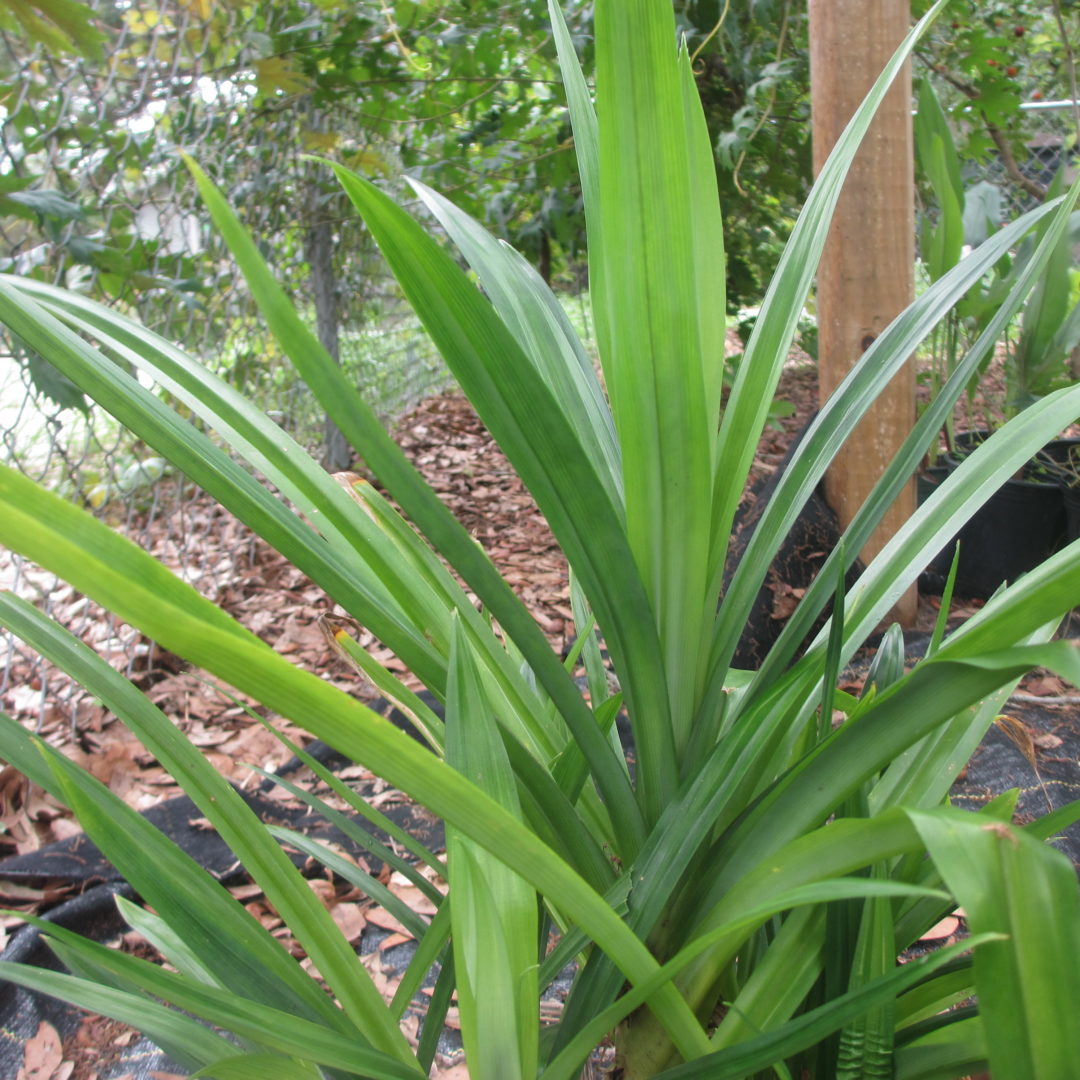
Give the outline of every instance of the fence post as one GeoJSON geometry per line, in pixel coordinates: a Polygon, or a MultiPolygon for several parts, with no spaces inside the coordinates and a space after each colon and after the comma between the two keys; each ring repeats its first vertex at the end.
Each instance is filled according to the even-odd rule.
{"type": "MultiPolygon", "coordinates": [[[[817,290],[821,399],[825,400],[886,325],[913,300],[914,229],[910,64],[893,86],[864,141],[843,190],[819,270],[817,290]]],[[[868,6],[864,0],[809,0],[814,169],[816,175],[850,117],[910,27],[910,0],[881,0],[868,6]]],[[[853,432],[825,478],[826,497],[845,529],[913,426],[915,409],[915,372],[908,363],[853,432]]],[[[916,508],[913,482],[900,495],[862,552],[864,562],[873,556],[916,508]]],[[[893,617],[908,626],[914,621],[918,594],[911,588],[898,604],[893,617]]]]}

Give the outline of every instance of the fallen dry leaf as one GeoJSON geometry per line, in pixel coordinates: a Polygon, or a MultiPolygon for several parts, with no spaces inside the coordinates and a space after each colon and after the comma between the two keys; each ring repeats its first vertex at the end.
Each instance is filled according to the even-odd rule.
{"type": "Polygon", "coordinates": [[[366,916],[369,923],[387,931],[404,935],[404,940],[410,940],[411,936],[396,918],[383,908],[374,907],[367,911],[366,916]]]}
{"type": "Polygon", "coordinates": [[[1036,747],[1046,750],[1060,748],[1063,744],[1063,740],[1057,735],[1050,733],[1043,733],[1033,737],[1033,742],[1036,747]]]}
{"type": "Polygon", "coordinates": [[[799,603],[805,594],[805,589],[793,587],[783,582],[771,582],[767,586],[773,593],[773,599],[770,617],[775,620],[780,621],[788,619],[797,608],[799,603]]]}
{"type": "Polygon", "coordinates": [[[953,915],[949,915],[930,928],[920,939],[922,941],[939,941],[950,937],[955,934],[959,927],[959,920],[953,915]]]}
{"type": "Polygon", "coordinates": [[[17,1075],[17,1080],[67,1080],[73,1068],[73,1062],[64,1063],[63,1056],[62,1042],[55,1028],[42,1020],[36,1033],[24,1043],[23,1063],[17,1075]],[[62,1072],[65,1065],[70,1066],[66,1072],[62,1072]]]}
{"type": "Polygon", "coordinates": [[[1063,695],[1067,692],[1068,686],[1062,679],[1054,675],[1047,673],[1025,680],[1024,687],[1026,692],[1035,696],[1045,696],[1050,697],[1063,695]]]}
{"type": "Polygon", "coordinates": [[[995,717],[994,724],[1013,744],[1020,752],[1034,771],[1038,769],[1035,752],[1035,748],[1030,730],[1024,722],[1015,717],[1003,714],[995,717]]]}
{"type": "Polygon", "coordinates": [[[379,952],[383,952],[412,940],[412,935],[405,931],[393,932],[379,942],[377,947],[379,952]]]}
{"type": "Polygon", "coordinates": [[[415,886],[411,884],[402,884],[395,882],[392,876],[390,890],[413,911],[420,915],[433,916],[437,911],[437,907],[430,899],[415,886]]]}
{"type": "Polygon", "coordinates": [[[333,919],[347,940],[351,943],[358,941],[367,923],[366,917],[363,905],[356,903],[339,903],[331,908],[330,912],[333,919]]]}

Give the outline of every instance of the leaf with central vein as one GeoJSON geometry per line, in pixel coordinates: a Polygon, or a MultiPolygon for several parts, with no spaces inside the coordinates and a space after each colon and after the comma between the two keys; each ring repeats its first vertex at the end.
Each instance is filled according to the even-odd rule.
{"type": "MultiPolygon", "coordinates": [[[[846,439],[854,425],[923,340],[956,303],[1030,227],[1031,222],[1048,211],[1041,209],[1002,230],[889,324],[812,422],[768,503],[725,593],[712,650],[712,678],[721,678],[756,597],[784,537],[788,535],[804,503],[824,475],[827,466],[846,439]]],[[[805,633],[814,619],[799,614],[805,633]]],[[[828,582],[824,579],[815,591],[815,598],[828,582]]],[[[880,504],[877,513],[883,513],[886,505],[880,504]]],[[[767,685],[767,680],[761,677],[756,682],[767,685]]],[[[917,447],[920,457],[925,447],[917,447]]]]}
{"type": "Polygon", "coordinates": [[[701,645],[714,602],[707,594],[713,460],[723,357],[723,292],[712,286],[724,277],[720,217],[711,151],[684,51],[676,50],[673,12],[660,17],[652,0],[602,0],[597,5],[597,89],[600,154],[601,243],[590,246],[590,264],[599,268],[604,282],[602,297],[610,338],[601,356],[622,449],[628,535],[655,612],[667,679],[675,751],[686,744],[698,686],[701,645]]]}
{"type": "MultiPolygon", "coordinates": [[[[544,379],[535,370],[490,305],[447,254],[418,224],[372,185],[341,167],[334,167],[339,180],[366,222],[401,286],[482,419],[509,458],[541,508],[588,595],[617,666],[628,673],[625,687],[633,716],[651,716],[664,707],[656,631],[650,605],[628,544],[620,507],[616,506],[544,379]]],[[[641,816],[624,803],[630,787],[606,771],[615,762],[609,745],[601,753],[599,732],[575,729],[615,815],[628,815],[621,827],[631,826],[641,816]]],[[[661,742],[654,746],[664,731],[653,724],[642,725],[640,789],[646,808],[657,787],[652,769],[673,773],[672,757],[661,742]]]]}
{"type": "MultiPolygon", "coordinates": [[[[0,466],[0,542],[17,552],[33,552],[38,564],[55,572],[166,647],[254,697],[368,768],[460,829],[545,894],[557,897],[560,909],[612,957],[632,982],[647,978],[659,968],[655,958],[598,893],[532,833],[476,787],[377,714],[314,675],[297,668],[237,624],[141,550],[100,523],[6,467],[0,466]]],[[[651,1007],[684,1057],[701,1053],[708,1042],[699,1023],[675,989],[667,988],[652,999],[651,1007]]]]}
{"type": "Polygon", "coordinates": [[[345,520],[342,510],[350,500],[275,424],[195,362],[140,326],[94,302],[43,284],[4,277],[0,282],[0,319],[44,355],[104,408],[181,469],[312,578],[349,611],[364,611],[369,627],[431,686],[440,687],[445,683],[445,659],[405,615],[395,597],[409,600],[402,582],[411,580],[371,524],[345,520]],[[51,312],[115,346],[121,356],[153,374],[220,432],[311,519],[327,529],[331,543],[312,543],[312,531],[208,437],[194,428],[107,357],[51,317],[51,312]],[[359,554],[376,573],[358,574],[355,562],[359,554]],[[198,392],[190,395],[191,374],[198,380],[198,392]],[[340,538],[347,538],[351,547],[344,551],[340,538]]]}
{"type": "Polygon", "coordinates": [[[590,360],[556,297],[528,262],[511,247],[494,239],[481,225],[436,192],[415,180],[410,185],[444,228],[475,271],[498,314],[554,396],[592,463],[593,469],[615,507],[622,508],[621,458],[611,414],[590,360]]]}
{"type": "Polygon", "coordinates": [[[807,199],[769,287],[738,372],[721,425],[714,517],[712,563],[718,576],[722,571],[733,519],[772,398],[823,249],[835,206],[856,150],[886,92],[914,46],[950,0],[938,0],[905,39],[838,140],[807,199]]]}
{"type": "MultiPolygon", "coordinates": [[[[536,1076],[539,1034],[535,1020],[539,990],[537,978],[538,907],[536,893],[527,882],[454,827],[447,826],[447,858],[452,902],[451,915],[458,1001],[470,1074],[478,1080],[506,1080],[536,1076]]],[[[446,720],[447,762],[461,771],[517,819],[522,818],[514,778],[498,728],[462,634],[454,632],[446,720]]]]}
{"type": "MultiPolygon", "coordinates": [[[[403,455],[359,393],[300,318],[224,198],[196,165],[187,163],[211,215],[244,274],[253,295],[277,340],[351,445],[363,454],[369,465],[418,528],[473,589],[521,651],[571,729],[609,805],[618,809],[620,855],[636,852],[644,832],[642,819],[619,760],[602,738],[597,739],[592,714],[533,618],[481,549],[403,455]]],[[[406,227],[401,254],[408,259],[417,237],[435,250],[433,265],[447,272],[448,257],[404,214],[376,192],[373,196],[394,221],[406,227]]],[[[458,288],[464,283],[458,268],[450,263],[458,288]]],[[[638,621],[630,623],[632,632],[652,624],[638,621]]],[[[647,641],[635,651],[648,658],[647,641]]],[[[452,314],[440,302],[436,303],[441,316],[452,314]]],[[[485,323],[493,317],[489,309],[483,316],[485,323]]],[[[363,182],[354,176],[355,183],[363,190],[363,182]]]]}
{"type": "MultiPolygon", "coordinates": [[[[0,593],[0,620],[77,678],[110,708],[178,779],[261,886],[321,970],[354,1023],[385,1051],[408,1061],[408,1047],[385,1013],[382,1000],[366,972],[358,967],[329,916],[277,844],[260,828],[256,817],[231,786],[147,699],[92,651],[22,601],[0,593]]],[[[251,996],[280,995],[269,1004],[287,1004],[290,1009],[345,1026],[346,1021],[261,927],[188,857],[102,785],[51,748],[47,757],[56,781],[45,784],[71,806],[94,841],[138,891],[165,916],[182,926],[191,942],[225,937],[204,956],[222,985],[251,996]]],[[[25,766],[16,724],[8,723],[4,732],[6,756],[25,766]]]]}
{"type": "Polygon", "coordinates": [[[972,828],[963,817],[914,813],[910,816],[958,903],[963,906],[974,933],[1001,933],[1004,940],[975,950],[975,981],[993,1075],[1021,1080],[1049,1080],[1074,1076],[1080,1053],[1080,1030],[1074,1013],[1080,996],[1080,975],[1073,959],[1080,948],[1080,903],[1075,872],[1064,856],[1003,822],[972,828]]]}

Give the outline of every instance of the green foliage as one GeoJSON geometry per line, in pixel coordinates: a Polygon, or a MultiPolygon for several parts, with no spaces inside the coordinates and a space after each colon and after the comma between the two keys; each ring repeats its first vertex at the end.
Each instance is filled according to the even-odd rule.
{"type": "MultiPolygon", "coordinates": [[[[1006,356],[1006,409],[1009,415],[1026,407],[1055,388],[1073,381],[1078,373],[1070,367],[1073,352],[1080,343],[1080,302],[1074,292],[1074,254],[1080,235],[1080,213],[1076,213],[1051,253],[1046,269],[1025,307],[1017,340],[1009,346],[1006,356]]],[[[1018,260],[1029,256],[1033,240],[1018,254],[1018,260]]],[[[1061,191],[1064,168],[1051,189],[1061,191]]]]}
{"type": "MultiPolygon", "coordinates": [[[[1080,389],[1050,393],[979,446],[895,535],[800,657],[800,645],[968,382],[983,354],[964,355],[905,443],[758,671],[735,671],[729,661],[779,545],[843,439],[910,354],[1033,225],[1042,230],[995,318],[1013,318],[1063,236],[1080,188],[1000,231],[943,275],[879,337],[814,422],[782,477],[729,586],[720,596],[731,526],[849,164],[905,53],[895,56],[821,174],[780,261],[721,414],[725,325],[721,225],[711,139],[667,0],[597,0],[595,106],[557,6],[550,8],[578,152],[604,388],[558,303],[530,263],[493,239],[463,210],[416,181],[412,190],[458,248],[482,286],[382,188],[338,162],[333,170],[479,414],[535,496],[571,564],[588,699],[506,582],[412,467],[300,316],[221,192],[192,164],[196,182],[279,346],[405,515],[365,483],[340,486],[249,401],[169,342],[82,296],[26,279],[0,279],[0,319],[72,382],[270,542],[405,662],[446,707],[446,724],[421,709],[426,746],[265,645],[125,539],[10,470],[0,468],[0,543],[32,556],[163,645],[350,756],[446,821],[448,892],[429,921],[401,913],[419,939],[416,956],[389,1005],[268,829],[160,711],[80,642],[21,600],[0,593],[0,622],[72,674],[138,734],[234,849],[321,973],[328,995],[225,890],[99,783],[11,720],[0,719],[3,756],[67,804],[148,904],[126,915],[169,959],[170,971],[50,928],[47,935],[72,974],[6,967],[3,976],[139,1025],[201,1076],[410,1077],[428,1073],[441,1020],[456,988],[472,1076],[572,1078],[612,1031],[625,1077],[745,1077],[757,1074],[959,1076],[987,1068],[1024,1080],[1066,1080],[1080,1053],[1080,1031],[1067,1021],[1080,989],[1050,977],[1077,947],[1077,884],[1065,860],[1043,841],[1080,816],[1077,804],[1018,829],[1006,797],[971,815],[945,806],[949,786],[1022,674],[1039,664],[1080,682],[1078,650],[1049,638],[1061,615],[1080,602],[1080,558],[1075,544],[1000,594],[907,673],[892,633],[861,700],[836,690],[837,673],[951,535],[1020,464],[1080,413],[1080,389]],[[975,934],[961,946],[900,966],[895,956],[958,904],[970,913],[975,934]],[[416,1052],[398,1029],[409,999],[437,958],[442,969],[416,1052]],[[577,977],[558,1024],[540,1030],[538,996],[571,961],[577,977]],[[149,375],[216,432],[210,440],[132,374],[149,375]],[[636,744],[633,776],[612,726],[624,704],[636,744]],[[622,689],[612,697],[590,632],[596,620],[622,689]],[[975,993],[978,1012],[937,1015],[975,993]],[[1017,1009],[1015,990],[1041,986],[1017,1009]],[[192,1024],[200,1016],[236,1041],[192,1024]]],[[[390,672],[378,672],[340,625],[334,639],[394,697],[413,700],[390,672]]],[[[409,63],[430,62],[417,42],[409,63]]]]}
{"type": "Polygon", "coordinates": [[[811,177],[807,16],[804,6],[785,0],[768,0],[748,5],[725,4],[714,0],[681,0],[674,6],[692,51],[701,50],[695,61],[695,75],[716,155],[718,180],[724,206],[728,304],[731,311],[757,304],[766,287],[809,188],[811,177]]]}
{"type": "MultiPolygon", "coordinates": [[[[963,134],[962,154],[965,160],[978,160],[1012,150],[1022,162],[1026,155],[1021,102],[1070,98],[1073,94],[1068,51],[1076,46],[1077,6],[1067,0],[1060,3],[1061,23],[1055,18],[1054,4],[1031,0],[966,0],[953,6],[919,47],[918,54],[928,70],[934,73],[942,90],[949,90],[949,109],[963,134]]],[[[912,8],[921,12],[928,7],[926,0],[919,0],[912,8]]]]}
{"type": "MultiPolygon", "coordinates": [[[[301,1],[270,5],[209,3],[203,0],[162,8],[148,1],[119,7],[107,0],[93,2],[115,45],[106,57],[48,52],[30,32],[6,37],[0,55],[0,103],[7,109],[0,214],[9,220],[0,268],[86,290],[194,349],[231,350],[236,329],[253,314],[246,293],[233,287],[219,242],[200,225],[196,196],[175,148],[194,149],[250,223],[270,232],[278,275],[312,318],[355,330],[381,315],[384,268],[338,186],[302,155],[316,153],[371,176],[399,175],[404,168],[437,184],[523,250],[548,276],[563,273],[584,248],[580,195],[544,12],[536,6],[510,17],[501,3],[318,4],[301,1]],[[327,233],[328,266],[318,266],[311,239],[319,229],[327,233]],[[330,311],[319,312],[315,279],[329,280],[330,311]]],[[[34,376],[42,393],[63,408],[77,401],[54,375],[34,376]]],[[[273,359],[255,335],[254,356],[273,359]]],[[[260,389],[259,373],[250,373],[252,393],[260,389]]]]}
{"type": "MultiPolygon", "coordinates": [[[[1074,214],[1051,251],[1022,313],[1018,335],[1006,333],[1004,398],[999,404],[1005,416],[1011,416],[1047,394],[1075,380],[1071,357],[1080,341],[1080,307],[1074,286],[1073,255],[1080,228],[1080,214],[1074,214]]],[[[921,219],[921,254],[930,281],[937,281],[959,262],[965,243],[982,243],[997,224],[986,212],[986,183],[965,187],[960,156],[950,126],[929,80],[921,81],[914,137],[919,168],[936,204],[921,219]]],[[[998,322],[1002,299],[1009,294],[1047,228],[1044,221],[1014,254],[1003,257],[932,335],[930,381],[934,389],[955,370],[960,357],[983,336],[988,324],[998,322]]],[[[1066,171],[1061,169],[1048,194],[1060,195],[1066,171]]],[[[982,366],[983,371],[993,354],[987,350],[982,366]]],[[[987,417],[988,427],[997,424],[993,417],[987,417]]]]}
{"type": "Polygon", "coordinates": [[[0,10],[0,25],[6,29],[17,28],[31,39],[56,54],[74,50],[91,58],[101,58],[104,35],[94,24],[93,15],[87,6],[74,0],[3,0],[0,10]]]}

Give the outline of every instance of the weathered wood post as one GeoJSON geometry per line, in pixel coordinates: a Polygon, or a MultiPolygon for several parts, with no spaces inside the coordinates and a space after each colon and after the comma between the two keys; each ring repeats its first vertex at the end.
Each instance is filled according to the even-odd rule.
{"type": "MultiPolygon", "coordinates": [[[[895,82],[864,142],[844,188],[818,274],[817,296],[821,397],[824,401],[878,334],[913,299],[914,231],[912,103],[910,66],[895,82]]],[[[814,170],[819,171],[838,136],[910,26],[910,0],[809,0],[814,170]]],[[[826,497],[845,528],[913,426],[915,409],[915,371],[909,362],[853,433],[826,477],[826,497]]],[[[915,509],[914,482],[900,496],[861,554],[864,561],[873,556],[915,509]]],[[[897,607],[895,615],[904,625],[914,621],[918,595],[912,588],[897,607]]]]}

